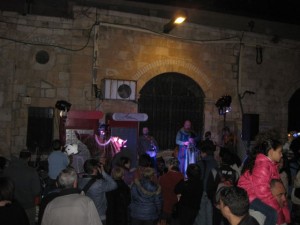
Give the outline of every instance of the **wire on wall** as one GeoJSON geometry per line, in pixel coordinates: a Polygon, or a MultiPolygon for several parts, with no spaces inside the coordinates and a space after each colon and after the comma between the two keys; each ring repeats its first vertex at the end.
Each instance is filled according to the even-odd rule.
{"type": "MultiPolygon", "coordinates": [[[[94,26],[98,25],[100,23],[96,22],[90,27],[92,28],[89,28],[89,32],[88,37],[85,44],[81,47],[76,49],[69,48],[57,45],[50,44],[44,43],[40,43],[28,42],[23,40],[19,40],[2,36],[0,36],[0,39],[10,41],[17,43],[28,45],[39,46],[44,46],[53,47],[69,51],[73,51],[75,52],[84,50],[88,45],[90,41],[91,36],[94,26]]],[[[49,29],[51,29],[50,27],[49,29]]]]}

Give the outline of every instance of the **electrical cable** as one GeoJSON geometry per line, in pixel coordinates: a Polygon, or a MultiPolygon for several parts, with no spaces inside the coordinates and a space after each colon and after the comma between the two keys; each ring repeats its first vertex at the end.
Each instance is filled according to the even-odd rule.
{"type": "Polygon", "coordinates": [[[1,39],[14,42],[17,43],[25,44],[25,45],[42,46],[46,46],[53,47],[69,51],[75,51],[73,52],[81,51],[87,47],[90,41],[92,31],[93,31],[94,26],[100,24],[97,22],[95,22],[89,30],[89,33],[88,38],[85,44],[81,47],[77,49],[73,49],[64,47],[62,46],[50,44],[44,43],[38,43],[28,42],[21,40],[14,39],[1,36],[0,35],[0,39],[1,39]]]}

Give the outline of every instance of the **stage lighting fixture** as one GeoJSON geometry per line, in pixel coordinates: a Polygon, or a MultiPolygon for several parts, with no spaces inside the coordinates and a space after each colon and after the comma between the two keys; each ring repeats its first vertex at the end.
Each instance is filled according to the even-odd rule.
{"type": "Polygon", "coordinates": [[[70,109],[72,104],[68,102],[63,100],[60,100],[56,102],[55,107],[56,108],[59,110],[60,110],[60,116],[63,117],[61,116],[66,116],[67,113],[70,109]]]}
{"type": "Polygon", "coordinates": [[[218,100],[215,105],[218,109],[219,115],[224,115],[229,112],[231,111],[231,107],[230,107],[232,99],[231,96],[227,95],[226,95],[224,96],[223,96],[219,99],[218,100]]]}

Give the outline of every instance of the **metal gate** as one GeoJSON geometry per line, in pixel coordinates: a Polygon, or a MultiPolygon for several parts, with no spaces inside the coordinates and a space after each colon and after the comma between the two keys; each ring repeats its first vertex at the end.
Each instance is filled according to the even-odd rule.
{"type": "Polygon", "coordinates": [[[148,82],[146,84],[140,91],[139,106],[139,112],[148,114],[149,120],[140,124],[140,129],[145,126],[149,127],[151,133],[157,141],[161,150],[174,149],[176,145],[175,140],[177,131],[183,126],[183,122],[188,119],[192,122],[193,128],[196,133],[202,134],[203,125],[204,94],[202,90],[196,82],[187,76],[177,73],[165,73],[155,77],[148,82]]]}

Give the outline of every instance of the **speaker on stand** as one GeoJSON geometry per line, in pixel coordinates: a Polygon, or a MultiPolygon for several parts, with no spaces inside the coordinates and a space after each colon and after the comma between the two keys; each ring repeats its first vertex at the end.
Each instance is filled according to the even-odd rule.
{"type": "Polygon", "coordinates": [[[246,141],[249,143],[254,140],[259,131],[259,114],[243,114],[242,123],[242,140],[246,141]]]}

